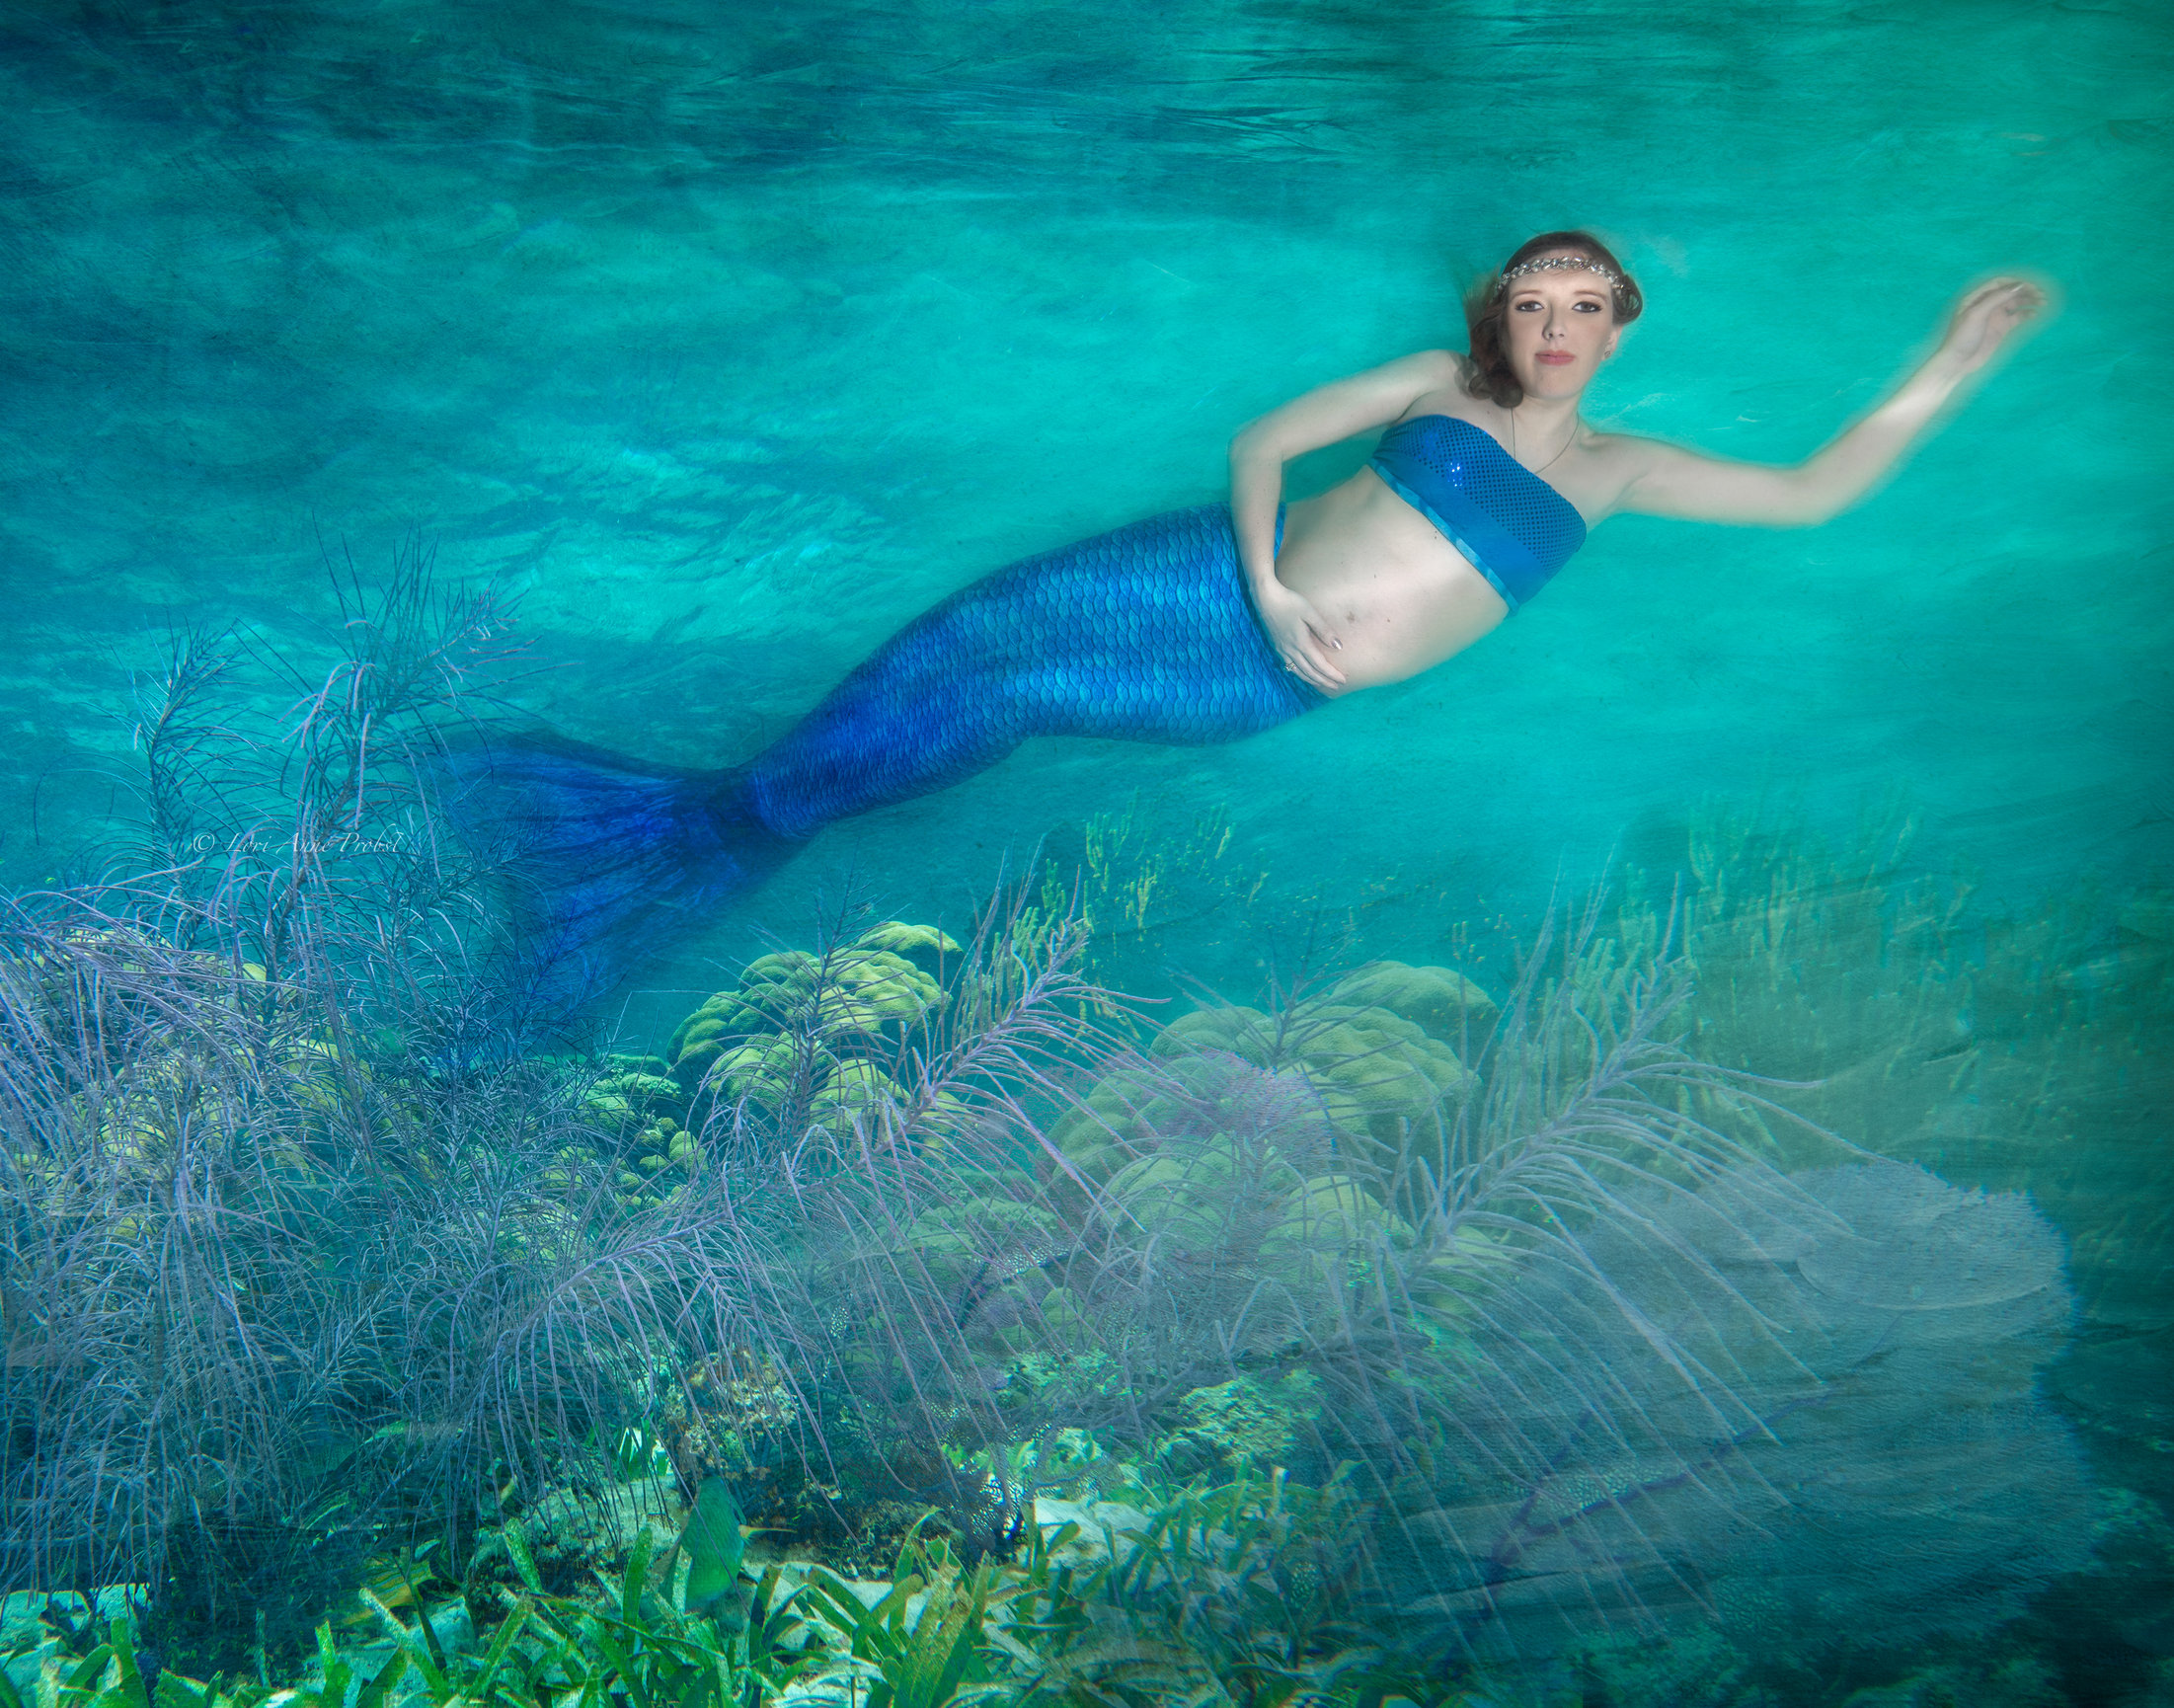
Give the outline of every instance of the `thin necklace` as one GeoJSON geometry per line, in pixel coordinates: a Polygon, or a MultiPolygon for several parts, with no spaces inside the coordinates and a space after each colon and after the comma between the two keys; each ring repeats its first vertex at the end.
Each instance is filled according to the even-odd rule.
{"type": "MultiPolygon", "coordinates": [[[[1547,462],[1530,471],[1537,476],[1550,467],[1569,447],[1570,443],[1574,441],[1579,424],[1574,416],[1571,433],[1566,439],[1564,445],[1547,462]]],[[[1512,440],[1511,450],[1514,460],[1517,460],[1514,410],[1509,412],[1512,440]]]]}

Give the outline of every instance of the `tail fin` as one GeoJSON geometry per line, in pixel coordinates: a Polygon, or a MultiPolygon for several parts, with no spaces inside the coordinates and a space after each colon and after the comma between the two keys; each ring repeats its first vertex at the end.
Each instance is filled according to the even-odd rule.
{"type": "Polygon", "coordinates": [[[429,765],[438,806],[474,855],[504,880],[522,979],[547,1006],[569,1009],[609,990],[641,960],[763,882],[801,846],[766,829],[746,802],[739,771],[707,771],[654,764],[543,732],[473,738],[447,746],[429,765]]]}

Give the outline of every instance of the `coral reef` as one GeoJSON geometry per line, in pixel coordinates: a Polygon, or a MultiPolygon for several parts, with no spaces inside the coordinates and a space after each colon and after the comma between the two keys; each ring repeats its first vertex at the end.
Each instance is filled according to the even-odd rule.
{"type": "Polygon", "coordinates": [[[406,1528],[469,1537],[499,1489],[542,1495],[656,1409],[654,1366],[690,1366],[747,1339],[743,1286],[702,1245],[717,1208],[709,1176],[630,1216],[612,1165],[618,1134],[584,1116],[584,1077],[556,1062],[512,1062],[481,1073],[417,1075],[340,1046],[342,1015],[306,984],[265,978],[126,924],[19,921],[0,972],[1,1294],[10,1352],[0,1382],[5,1569],[16,1583],[147,1582],[166,1653],[231,1664],[248,1641],[291,1651],[364,1553],[406,1528]]]}
{"type": "Polygon", "coordinates": [[[1157,1446],[1157,1457],[1168,1470],[1180,1475],[1227,1475],[1245,1466],[1282,1466],[1298,1456],[1312,1428],[1317,1428],[1320,1414],[1318,1384],[1298,1370],[1271,1388],[1250,1376],[1189,1391],[1174,1407],[1174,1429],[1157,1446]]]}
{"type": "MultiPolygon", "coordinates": [[[[1786,1178],[1709,1120],[1735,1093],[1665,1041],[1682,999],[1662,966],[1626,970],[1608,943],[1578,943],[1500,1011],[1443,970],[1376,966],[1275,1014],[1215,1009],[1178,1019],[1135,1054],[1096,1026],[1108,998],[1065,980],[1066,927],[1024,910],[992,915],[936,985],[908,984],[867,936],[741,982],[732,1035],[692,1089],[649,1058],[521,1064],[480,1085],[434,1085],[313,1049],[250,1052],[299,1076],[268,1101],[288,1123],[252,1148],[390,1240],[365,1246],[385,1287],[346,1296],[405,1312],[406,1351],[447,1368],[427,1381],[363,1362],[335,1440],[403,1440],[445,1478],[487,1445],[506,1467],[521,1544],[466,1583],[480,1609],[513,1610],[525,1576],[563,1591],[675,1521],[659,1467],[683,1498],[727,1475],[755,1521],[869,1565],[935,1523],[968,1558],[1016,1549],[1031,1532],[1035,1489],[1281,1465],[1324,1483],[1334,1460],[1354,1465],[1341,1563],[1285,1583],[1279,1604],[1325,1581],[1425,1666],[1552,1665],[1600,1628],[1709,1607],[1738,1644],[1858,1624],[1868,1595],[1897,1639],[1991,1625],[2085,1549],[2080,1462],[2033,1383],[2067,1323],[2058,1242],[2017,1199],[1967,1194],[1899,1164],[1786,1178]],[[716,1097],[717,1067],[761,1025],[870,1049],[890,1026],[881,1100],[840,1132],[793,1098],[716,1097]],[[341,1170],[361,1114],[402,1111],[414,1137],[391,1170],[341,1170]],[[824,962],[877,970],[833,1001],[824,962]],[[806,1169],[811,1132],[856,1165],[806,1169]],[[489,1226],[490,1252],[455,1258],[463,1229],[489,1226]],[[457,1274],[456,1304],[414,1307],[457,1274]]],[[[1315,1665],[1320,1634],[1280,1638],[1250,1615],[1209,1671],[1315,1665]]],[[[350,1500],[414,1474],[414,1454],[337,1458],[350,1500]]],[[[54,954],[122,940],[54,934],[16,1012],[50,1016],[54,954]]],[[[1206,1638],[1198,1618],[1132,1653],[1181,1675],[1206,1638]]],[[[173,1082],[176,1048],[138,1040],[119,1058],[173,1082]]],[[[284,998],[221,1007],[243,1020],[317,1012],[284,998]]],[[[1179,1593],[1133,1580],[1129,1619],[1179,1593]]],[[[260,1286],[305,1312],[308,1295],[269,1272],[260,1286]]],[[[161,986],[132,945],[137,1008],[161,986]]],[[[299,1447],[259,1427],[263,1449],[291,1467],[299,1447]]],[[[112,998],[112,970],[64,985],[112,998]]],[[[209,978],[194,958],[160,976],[209,978]]],[[[202,1573],[202,1546],[171,1557],[202,1573]]]]}
{"type": "Polygon", "coordinates": [[[1954,1189],[1916,1167],[1888,1163],[1826,1171],[1796,1183],[1821,1213],[1807,1216],[1719,1179],[1698,1192],[1627,1195],[1619,1221],[1587,1243],[1592,1266],[1531,1265],[1502,1286],[1477,1341],[1490,1385],[1457,1409],[1463,1439],[1445,1439],[1434,1487],[1453,1497],[1432,1511],[1405,1510],[1410,1534],[1468,1562],[1470,1586],[1434,1603],[1469,1637],[1476,1603],[1513,1637],[1578,1583],[1569,1613],[1581,1614],[1594,1558],[1625,1566],[1620,1592],[1649,1606],[1705,1605],[1748,1648],[1805,1647],[1825,1631],[1904,1651],[1937,1634],[1980,1635],[2022,1610],[2028,1596],[2088,1558],[2093,1514],[2088,1478],[2076,1442],[2037,1390],[2036,1373],[2060,1348],[2072,1312],[2058,1236],[2022,1198],[1954,1189]],[[1682,1359],[1727,1378],[1693,1384],[1629,1353],[1659,1331],[1682,1359]],[[1519,1460],[1546,1470],[1502,1483],[1501,1466],[1519,1460]],[[1571,1370],[1610,1372],[1598,1394],[1571,1370]]]}
{"type": "MultiPolygon", "coordinates": [[[[2069,1240],[2069,1272],[2085,1316],[2080,1347],[2050,1373],[2053,1386],[2124,1478],[2174,1502],[2163,1451],[2174,1369],[2174,1159],[2157,1119],[2174,1086],[2174,893],[2152,888],[2117,900],[2086,885],[2029,914],[1983,918],[1973,913],[1968,884],[1907,873],[1912,826],[1897,818],[1838,852],[1799,828],[1713,813],[1691,829],[1692,888],[1672,914],[1698,988],[1683,1012],[1686,1046],[1703,1058],[1765,1075],[1774,1106],[1875,1152],[1923,1163],[1956,1183],[2028,1194],[2069,1240]]],[[[1795,1122],[1766,1120],[1764,1138],[1799,1164],[1835,1158],[1795,1122]]],[[[1648,902],[1627,907],[1620,929],[1629,943],[1655,943],[1668,927],[1669,908],[1648,902]]]]}
{"type": "Polygon", "coordinates": [[[903,1100],[900,1088],[886,1070],[889,1057],[904,1034],[921,1025],[947,999],[939,982],[945,957],[958,957],[961,946],[938,929],[886,920],[820,956],[790,950],[761,957],[748,966],[734,990],[715,993],[678,1026],[665,1050],[668,1071],[703,1121],[721,1108],[744,1120],[825,1132],[835,1140],[903,1100]]]}
{"type": "Polygon", "coordinates": [[[1148,1065],[1107,1077],[1053,1126],[1050,1139],[1086,1177],[1104,1182],[1120,1158],[1161,1134],[1182,1108],[1194,1108],[1222,1070],[1214,1058],[1226,1056],[1289,1080],[1302,1107],[1298,1121],[1326,1119],[1328,1146],[1363,1168],[1418,1184],[1422,1169],[1439,1179],[1460,1109],[1478,1083],[1463,1057],[1478,1055],[1499,1014],[1494,1001],[1453,970],[1377,963],[1274,1016],[1240,1005],[1210,1008],[1180,1018],[1152,1039],[1148,1065]]]}
{"type": "Polygon", "coordinates": [[[2067,1325],[2058,1242],[2020,1200],[1960,1194],[1916,1170],[1845,1168],[1791,1181],[1772,1167],[1754,1102],[1667,1043],[1684,993],[1596,939],[1572,946],[1543,990],[1536,971],[1482,1042],[1467,1017],[1496,1010],[1442,970],[1377,967],[1278,1014],[1213,1009],[1173,1022],[1139,1054],[1115,1056],[1043,1133],[865,1154],[869,1171],[802,1185],[795,1215],[819,1228],[792,1314],[827,1327],[817,1404],[833,1409],[826,1440],[858,1442],[837,1490],[909,1487],[967,1540],[1000,1538],[1027,1463],[1006,1445],[1081,1428],[1132,1457],[1203,1470],[1268,1457],[1321,1476],[1337,1458],[1359,1463],[1383,1501],[1380,1617],[1440,1654],[1500,1662],[1564,1654],[1594,1619],[1645,1622],[1687,1603],[1755,1623],[1761,1605],[1816,1622],[1852,1618],[1850,1558],[1895,1555],[1894,1579],[1858,1573],[1900,1636],[1989,1627],[2085,1553],[2084,1479],[2072,1441],[2033,1385],[2067,1325]],[[1472,1051],[1470,1064],[1421,1027],[1359,994],[1405,999],[1472,1051]],[[1965,1487],[1956,1468],[1982,1451],[2002,1468],[1965,1487]],[[942,1461],[908,1444],[948,1440],[942,1461]]]}
{"type": "MultiPolygon", "coordinates": [[[[2163,897],[2135,896],[2111,925],[2015,928],[1974,960],[1955,910],[1924,886],[1854,885],[1748,844],[1710,859],[1675,939],[1639,905],[1536,946],[1498,999],[1452,969],[1379,962],[1261,1009],[1208,1004],[1155,1030],[1078,970],[1092,932],[1033,888],[997,897],[963,935],[854,915],[823,944],[762,956],[652,1055],[538,1054],[522,1001],[446,949],[420,864],[376,901],[326,868],[219,889],[53,896],[14,914],[0,971],[2,1550],[13,1582],[141,1581],[169,1662],[232,1668],[299,1654],[313,1614],[359,1582],[408,1646],[460,1595],[503,1659],[614,1570],[617,1618],[683,1656],[763,1654],[784,1594],[758,1568],[893,1574],[874,1596],[826,1591],[814,1648],[863,1679],[1049,1684],[1082,1700],[1282,1699],[1553,1687],[1567,1672],[1676,1678],[1683,1698],[1823,1677],[1898,1689],[2112,1562],[2138,1585],[2164,1551],[2147,1521],[2109,1526],[2054,1392],[2088,1418],[2138,1365],[2106,1334],[2062,1360],[2073,1311],[2062,1242],[2019,1186],[2064,1222],[2092,1321],[2139,1341],[2162,1332],[2161,1201],[2104,1203],[2076,1169],[2142,1131],[2120,1087],[2154,1086],[2169,962],[2163,897]],[[1038,1523],[1056,1496],[1113,1521],[1100,1547],[1038,1523]]],[[[380,810],[374,762],[327,707],[302,815],[380,810]]],[[[2148,1656],[2159,1626],[2125,1612],[2102,1647],[2148,1656]]],[[[2161,1160],[2130,1145],[2124,1191],[2155,1191],[2161,1160]]],[[[165,748],[171,823],[194,823],[175,748],[165,748]]],[[[2035,1653],[2064,1678],[2081,1664],[2049,1639],[2035,1653]]],[[[2022,1661],[1985,1688],[2028,1693],[2022,1661]]]]}

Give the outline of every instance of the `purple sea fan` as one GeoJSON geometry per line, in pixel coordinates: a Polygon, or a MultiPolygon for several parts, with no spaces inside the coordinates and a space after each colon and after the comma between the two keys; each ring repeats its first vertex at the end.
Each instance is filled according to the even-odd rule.
{"type": "Polygon", "coordinates": [[[1755,1645],[1843,1632],[1854,1646],[1902,1648],[1936,1634],[1978,1634],[2020,1611],[2028,1596],[2089,1554],[2090,1486],[2080,1448],[2039,1393],[2034,1372],[2057,1352],[2073,1313],[2059,1237],[2024,1198],[1960,1190],[1913,1166],[1879,1162],[1807,1176],[1797,1183],[1824,1214],[1805,1218],[1760,1209],[1719,1178],[1694,1195],[1654,1187],[1625,1195],[1623,1216],[1584,1237],[1585,1263],[1530,1263],[1489,1302],[1466,1389],[1453,1404],[1466,1448],[1402,1521],[1406,1543],[1422,1546],[1438,1587],[1418,1605],[1446,1622],[1459,1646],[1497,1654],[1545,1652],[1595,1618],[1641,1620],[1674,1604],[1718,1616],[1755,1645]]]}

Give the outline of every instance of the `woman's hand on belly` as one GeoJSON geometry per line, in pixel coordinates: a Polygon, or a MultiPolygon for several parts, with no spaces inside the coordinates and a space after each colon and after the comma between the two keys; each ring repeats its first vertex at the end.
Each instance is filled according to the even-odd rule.
{"type": "Polygon", "coordinates": [[[1336,687],[1325,692],[1342,693],[1403,680],[1440,662],[1489,633],[1508,616],[1508,606],[1484,577],[1424,518],[1393,494],[1367,469],[1319,498],[1291,505],[1277,566],[1281,584],[1326,623],[1338,642],[1336,687]]]}
{"type": "Polygon", "coordinates": [[[1436,666],[1491,633],[1509,616],[1507,603],[1474,568],[1445,545],[1445,562],[1428,565],[1416,575],[1381,574],[1369,585],[1350,587],[1342,597],[1318,588],[1313,596],[1336,617],[1347,648],[1339,655],[1346,692],[1402,681],[1436,666]]]}
{"type": "Polygon", "coordinates": [[[1329,696],[1343,692],[1347,682],[1344,674],[1330,660],[1329,653],[1342,650],[1342,642],[1334,627],[1309,598],[1278,582],[1256,595],[1260,618],[1284,667],[1329,696]]]}

